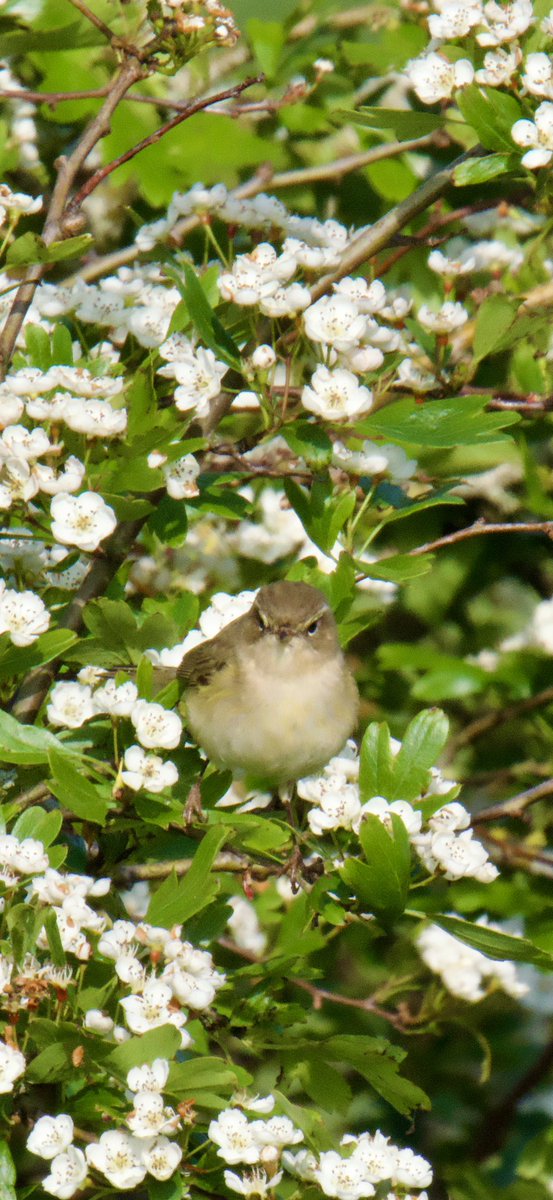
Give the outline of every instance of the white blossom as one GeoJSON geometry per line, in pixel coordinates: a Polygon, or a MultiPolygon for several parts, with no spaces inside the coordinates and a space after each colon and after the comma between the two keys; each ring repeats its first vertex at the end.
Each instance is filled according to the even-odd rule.
{"type": "Polygon", "coordinates": [[[146,1167],[143,1160],[143,1143],[126,1132],[110,1129],[102,1134],[98,1143],[87,1146],[85,1151],[88,1164],[103,1175],[118,1190],[132,1190],[142,1182],[146,1174],[146,1167]]]}
{"type": "Polygon", "coordinates": [[[332,460],[335,465],[352,474],[373,476],[387,474],[394,482],[402,482],[411,478],[418,467],[417,461],[409,458],[402,447],[391,444],[376,443],[366,440],[356,450],[350,449],[337,440],[333,445],[332,460]]]}
{"type": "Polygon", "coordinates": [[[305,332],[310,340],[334,347],[337,351],[346,350],[362,340],[366,328],[365,316],[359,312],[356,304],[346,296],[338,293],[330,296],[324,296],[305,310],[303,319],[305,332]]]}
{"type": "Polygon", "coordinates": [[[12,643],[17,646],[28,646],[35,642],[39,636],[48,629],[50,622],[50,615],[42,599],[31,591],[24,591],[20,592],[15,589],[4,588],[0,580],[0,634],[7,633],[12,643]]]}
{"type": "Polygon", "coordinates": [[[35,464],[33,470],[34,477],[38,483],[39,490],[46,494],[53,495],[60,493],[72,493],[78,491],[82,484],[85,473],[85,466],[79,459],[71,455],[65,460],[62,470],[57,473],[51,466],[44,464],[35,464]]]}
{"type": "Polygon", "coordinates": [[[111,960],[117,960],[121,955],[129,953],[136,947],[136,926],[131,921],[117,920],[111,929],[103,933],[98,944],[98,952],[111,960]]]}
{"type": "Polygon", "coordinates": [[[133,745],[126,749],[124,756],[124,769],[121,773],[122,780],[125,785],[135,791],[144,789],[153,793],[158,793],[178,782],[178,771],[174,763],[169,760],[164,761],[159,756],[145,753],[141,746],[133,745]]]}
{"type": "Polygon", "coordinates": [[[141,745],[148,749],[153,748],[173,749],[178,746],[182,736],[182,722],[177,713],[166,709],[159,703],[142,700],[138,700],[133,707],[131,714],[131,720],[134,726],[137,738],[141,745]]]}
{"type": "Polygon", "coordinates": [[[84,1027],[100,1034],[107,1035],[113,1031],[114,1025],[113,1019],[108,1015],[97,1009],[91,1009],[86,1011],[84,1019],[84,1027]]]}
{"type": "Polygon", "coordinates": [[[320,365],[313,374],[309,385],[304,386],[301,395],[301,402],[305,408],[326,420],[337,421],[349,419],[362,415],[371,409],[373,401],[372,391],[359,384],[355,376],[349,371],[342,368],[331,369],[320,365]]]}
{"type": "Polygon", "coordinates": [[[95,711],[90,687],[74,682],[60,682],[55,685],[50,694],[47,709],[47,717],[50,724],[73,728],[78,728],[95,715],[95,711]]]}
{"type": "Polygon", "coordinates": [[[163,467],[163,472],[168,495],[174,499],[186,499],[199,495],[199,490],[196,481],[200,471],[200,465],[191,453],[182,458],[172,462],[163,467]]]}
{"type": "Polygon", "coordinates": [[[480,3],[468,3],[464,0],[448,0],[446,4],[441,4],[439,13],[430,15],[428,19],[428,28],[433,39],[445,40],[464,37],[469,34],[470,30],[482,22],[482,15],[480,3]]]}
{"type": "Polygon", "coordinates": [[[357,1136],[346,1134],[341,1140],[341,1145],[353,1148],[355,1159],[362,1163],[365,1175],[371,1183],[376,1184],[392,1178],[398,1159],[399,1149],[389,1141],[378,1129],[374,1135],[363,1133],[357,1136]]]}
{"type": "Polygon", "coordinates": [[[250,1164],[257,1164],[260,1160],[261,1148],[252,1131],[252,1126],[243,1112],[237,1109],[226,1109],[220,1112],[217,1119],[211,1121],[208,1130],[208,1137],[218,1146],[217,1155],[230,1165],[241,1163],[250,1164]]]}
{"type": "Polygon", "coordinates": [[[341,1200],[360,1200],[374,1195],[375,1189],[368,1178],[361,1160],[353,1156],[349,1159],[343,1158],[335,1151],[327,1151],[320,1155],[318,1166],[314,1171],[314,1177],[325,1195],[341,1200]]]}
{"type": "Polygon", "coordinates": [[[8,1093],[12,1091],[15,1080],[24,1073],[26,1064],[23,1054],[18,1050],[0,1040],[0,1094],[8,1093]]]}
{"type": "Polygon", "coordinates": [[[476,82],[489,86],[499,86],[510,83],[512,77],[519,66],[522,59],[522,53],[518,46],[512,46],[508,49],[498,49],[489,51],[485,54],[483,67],[474,74],[476,82]]]}
{"type": "Polygon", "coordinates": [[[178,1167],[182,1158],[182,1148],[164,1136],[160,1136],[143,1151],[143,1162],[148,1173],[157,1180],[164,1181],[169,1179],[174,1173],[178,1167]]]}
{"type": "Polygon", "coordinates": [[[70,429],[84,434],[89,437],[113,437],[124,433],[127,426],[127,415],[125,409],[114,409],[107,400],[92,398],[88,399],[58,394],[58,404],[61,408],[61,416],[70,429]]]}
{"type": "Polygon", "coordinates": [[[282,1172],[277,1172],[269,1178],[264,1168],[255,1168],[250,1172],[242,1177],[228,1170],[224,1170],[224,1178],[226,1186],[231,1190],[246,1197],[257,1196],[264,1198],[278,1185],[282,1178],[282,1172]]]}
{"type": "Polygon", "coordinates": [[[162,1092],[167,1082],[169,1071],[169,1063],[167,1059],[157,1058],[150,1063],[130,1069],[127,1075],[127,1084],[131,1092],[135,1093],[142,1092],[162,1092]]]}
{"type": "Polygon", "coordinates": [[[425,328],[437,334],[444,334],[449,333],[465,324],[469,316],[467,310],[458,302],[446,301],[438,311],[434,311],[427,305],[422,305],[418,312],[418,319],[425,328]]]}
{"type": "Polygon", "coordinates": [[[513,41],[526,31],[535,20],[532,0],[516,0],[511,4],[506,5],[498,3],[494,0],[488,0],[484,7],[484,29],[476,35],[477,40],[480,45],[486,47],[495,47],[513,41]]]}
{"type": "Polygon", "coordinates": [[[184,412],[194,409],[199,418],[207,416],[210,410],[210,401],[216,398],[220,391],[222,379],[228,369],[227,365],[218,359],[210,349],[200,347],[194,348],[190,343],[188,348],[182,347],[182,357],[173,354],[171,343],[175,344],[173,340],[178,335],[173,335],[173,339],[168,339],[160,348],[160,352],[167,361],[167,365],[158,369],[158,374],[171,379],[175,379],[178,385],[175,390],[174,397],[177,409],[184,412]],[[170,359],[163,351],[164,347],[169,346],[170,359]]]}
{"type": "Polygon", "coordinates": [[[136,1138],[148,1138],[176,1130],[180,1123],[180,1118],[171,1107],[165,1106],[163,1098],[159,1093],[151,1091],[145,1091],[134,1094],[133,1103],[133,1109],[126,1119],[128,1127],[136,1138]]]}
{"type": "Polygon", "coordinates": [[[74,1145],[70,1145],[64,1152],[57,1154],[50,1164],[50,1174],[43,1179],[41,1185],[43,1190],[61,1200],[69,1200],[83,1186],[88,1173],[88,1169],[84,1153],[74,1145]]]}
{"type": "Polygon", "coordinates": [[[51,1159],[63,1152],[69,1147],[73,1139],[73,1121],[70,1115],[64,1114],[56,1116],[44,1116],[38,1119],[27,1139],[27,1147],[32,1153],[45,1159],[51,1159]]]}
{"type": "MultiPolygon", "coordinates": [[[[171,989],[164,983],[156,979],[151,979],[145,984],[142,996],[132,995],[121,1000],[121,1005],[124,1009],[127,1026],[133,1033],[140,1034],[169,1023],[173,1024],[179,1029],[186,1023],[186,1016],[181,1012],[171,1010],[169,1006],[172,996],[171,989]]],[[[187,1035],[184,1031],[183,1043],[189,1040],[187,1035]]]]}
{"type": "Polygon", "coordinates": [[[74,545],[84,551],[91,552],[98,548],[100,543],[114,531],[117,521],[114,511],[96,492],[84,492],[77,496],[62,494],[55,495],[51,501],[52,535],[63,544],[74,545]]]}
{"type": "Polygon", "coordinates": [[[423,103],[433,104],[442,99],[449,99],[455,90],[471,83],[474,77],[474,69],[469,59],[461,59],[452,64],[440,54],[432,52],[409,62],[407,69],[407,75],[416,94],[423,103]]]}
{"type": "Polygon", "coordinates": [[[553,158],[553,103],[544,101],[537,109],[534,115],[534,122],[527,119],[522,119],[514,123],[511,132],[514,143],[523,148],[529,147],[521,160],[522,164],[530,169],[536,169],[548,165],[553,158]]]}
{"type": "Polygon", "coordinates": [[[228,899],[233,911],[227,922],[233,940],[236,946],[253,954],[257,957],[263,954],[267,944],[267,938],[260,926],[256,911],[253,905],[244,896],[235,896],[228,899]]]}
{"type": "Polygon", "coordinates": [[[5,458],[13,457],[28,460],[33,460],[49,452],[53,448],[45,431],[39,427],[29,430],[24,426],[15,424],[6,426],[0,436],[0,461],[5,458]]]}
{"type": "MultiPolygon", "coordinates": [[[[498,987],[514,998],[519,999],[528,992],[528,986],[517,978],[516,966],[511,962],[492,960],[481,952],[465,944],[453,935],[433,923],[422,929],[416,940],[416,945],[426,966],[441,977],[443,984],[453,995],[472,1003],[480,1001],[491,986],[498,987]]],[[[487,928],[487,922],[480,920],[480,924],[487,928]]]]}

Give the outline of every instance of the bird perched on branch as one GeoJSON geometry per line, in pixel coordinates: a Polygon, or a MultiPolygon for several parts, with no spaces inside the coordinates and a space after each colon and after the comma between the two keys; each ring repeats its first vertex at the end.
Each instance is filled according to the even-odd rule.
{"type": "Polygon", "coordinates": [[[339,644],[336,622],[324,595],[317,589],[301,582],[280,581],[261,587],[249,611],[226,626],[218,635],[188,651],[176,673],[184,682],[187,723],[198,744],[215,764],[275,788],[321,769],[342,747],[356,725],[358,710],[358,691],[339,644]]]}

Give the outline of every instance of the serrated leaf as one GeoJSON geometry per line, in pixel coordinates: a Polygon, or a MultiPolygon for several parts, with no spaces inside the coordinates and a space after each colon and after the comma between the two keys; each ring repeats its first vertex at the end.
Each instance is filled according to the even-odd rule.
{"type": "Polygon", "coordinates": [[[332,455],[332,443],[325,431],[315,424],[311,424],[307,421],[297,421],[293,425],[285,426],[282,431],[282,435],[294,453],[305,460],[308,465],[317,467],[329,465],[332,455]]]}
{"type": "Polygon", "coordinates": [[[186,875],[180,881],[174,870],[152,896],[147,916],[148,923],[170,928],[175,924],[185,923],[191,917],[209,905],[219,890],[219,882],[209,874],[220,849],[232,833],[227,827],[213,826],[208,830],[197,849],[191,866],[186,875]]]}
{"type": "Polygon", "coordinates": [[[459,94],[457,101],[459,109],[467,122],[474,130],[485,149],[513,153],[514,147],[511,131],[514,124],[523,115],[521,107],[514,97],[492,88],[482,88],[474,84],[463,89],[459,94]]]}
{"type": "Polygon", "coordinates": [[[25,674],[35,666],[45,664],[62,655],[78,640],[77,634],[69,630],[61,629],[54,629],[42,634],[31,646],[19,647],[9,643],[0,659],[0,678],[9,678],[13,675],[25,674]]]}
{"type": "Polygon", "coordinates": [[[104,785],[95,785],[78,769],[63,756],[53,749],[48,756],[53,778],[50,782],[51,791],[68,811],[88,822],[104,825],[109,808],[109,793],[104,785]]]}
{"type": "Polygon", "coordinates": [[[386,723],[380,724],[374,722],[368,726],[363,737],[360,752],[360,763],[359,778],[360,798],[363,803],[375,796],[381,796],[388,799],[393,789],[393,759],[391,748],[389,728],[386,723]]]}
{"type": "Polygon", "coordinates": [[[160,1057],[172,1060],[181,1046],[181,1033],[173,1024],[167,1024],[149,1030],[145,1033],[131,1038],[119,1045],[103,1060],[106,1068],[118,1076],[125,1077],[131,1068],[152,1062],[156,1058],[160,1057]]]}
{"type": "Polygon", "coordinates": [[[359,836],[366,862],[362,862],[351,858],[347,859],[339,874],[348,885],[352,887],[361,905],[371,911],[384,925],[391,925],[404,910],[408,892],[411,858],[409,838],[405,826],[397,814],[390,813],[391,831],[375,814],[366,813],[360,826],[359,836]]]}
{"type": "Polygon", "coordinates": [[[193,323],[203,341],[215,354],[218,358],[232,367],[239,369],[241,365],[240,351],[211,307],[193,266],[183,259],[179,264],[184,278],[184,283],[179,272],[169,267],[165,268],[166,272],[177,284],[185,301],[193,323]]]}
{"type": "Polygon", "coordinates": [[[431,709],[418,714],[408,726],[394,764],[394,773],[391,799],[401,799],[409,801],[418,797],[426,788],[428,781],[430,768],[434,766],[447,740],[449,724],[446,716],[440,709],[431,709]]]}
{"type": "Polygon", "coordinates": [[[488,396],[469,396],[427,401],[422,405],[413,399],[405,399],[393,403],[357,423],[355,428],[370,437],[379,436],[402,445],[419,445],[440,448],[449,448],[461,445],[479,445],[503,441],[509,436],[501,432],[503,428],[518,422],[520,418],[518,414],[507,412],[486,412],[486,406],[489,401],[488,396]]]}
{"type": "Polygon", "coordinates": [[[441,914],[432,914],[432,921],[452,935],[491,959],[499,961],[518,961],[528,963],[549,970],[553,970],[553,956],[535,945],[526,938],[515,937],[463,919],[441,914]]]}

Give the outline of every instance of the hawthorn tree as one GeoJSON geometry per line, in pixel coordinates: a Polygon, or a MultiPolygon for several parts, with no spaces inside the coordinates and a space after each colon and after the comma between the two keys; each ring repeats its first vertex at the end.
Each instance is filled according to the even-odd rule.
{"type": "Polygon", "coordinates": [[[553,922],[550,833],[553,618],[551,413],[553,406],[551,195],[548,167],[553,157],[553,18],[541,1],[452,0],[356,5],[338,0],[237,0],[231,13],[217,0],[3,0],[0,13],[1,178],[0,483],[0,674],[1,688],[0,1193],[3,1200],[40,1195],[180,1200],[182,1196],[420,1200],[546,1200],[553,1186],[551,1107],[553,922]],[[260,585],[283,578],[315,584],[332,606],[362,696],[358,737],[291,795],[256,789],[210,764],[189,735],[175,669],[187,651],[249,609],[260,585]]]}

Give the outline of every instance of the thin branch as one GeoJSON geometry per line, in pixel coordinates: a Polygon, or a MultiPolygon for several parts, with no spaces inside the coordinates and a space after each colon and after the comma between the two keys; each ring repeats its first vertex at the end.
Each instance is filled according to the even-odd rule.
{"type": "Polygon", "coordinates": [[[395,236],[418,215],[443,195],[451,185],[455,170],[460,163],[485,152],[477,146],[428,179],[407,198],[387,213],[371,227],[357,235],[344,252],[336,269],[319,280],[311,290],[311,298],[313,302],[331,290],[333,284],[341,279],[369,260],[392,241],[395,236]]]}
{"type": "Polygon", "coordinates": [[[83,0],[68,0],[72,5],[89,21],[105,36],[110,43],[117,41],[116,36],[110,28],[93,12],[89,8],[83,0]]]}
{"type": "Polygon", "coordinates": [[[291,978],[289,982],[312,996],[315,1009],[320,1009],[325,1000],[345,1007],[350,1007],[380,1017],[402,1032],[408,1032],[404,1020],[398,1013],[394,1013],[380,1007],[370,998],[358,999],[321,988],[303,979],[291,978]]]}
{"type": "MultiPolygon", "coordinates": [[[[115,78],[103,105],[88,126],[72,154],[57,161],[58,173],[42,235],[43,242],[48,245],[74,231],[62,225],[70,190],[77,175],[88,155],[99,140],[109,132],[112,115],[123,97],[132,85],[144,76],[145,69],[136,57],[130,56],[124,60],[119,73],[115,78]]],[[[47,264],[39,264],[28,269],[17,291],[0,337],[0,381],[4,379],[15,347],[16,341],[35,293],[36,288],[47,269],[47,264]]]]}
{"type": "MultiPolygon", "coordinates": [[[[129,883],[139,880],[154,880],[165,879],[174,871],[179,877],[187,874],[195,861],[191,858],[187,858],[148,864],[125,864],[118,872],[116,877],[119,882],[129,883]]],[[[263,880],[283,874],[283,866],[276,864],[253,864],[247,856],[228,852],[219,854],[213,863],[213,870],[217,872],[227,872],[235,874],[247,874],[254,879],[263,880]]]]}
{"type": "Polygon", "coordinates": [[[553,794],[553,778],[549,778],[527,790],[483,810],[475,814],[473,820],[475,824],[509,818],[517,818],[522,817],[528,807],[545,797],[553,794]]]}
{"type": "Polygon", "coordinates": [[[538,693],[512,705],[503,707],[480,717],[473,721],[462,730],[451,740],[448,752],[455,753],[461,748],[483,736],[501,724],[507,723],[537,709],[553,703],[553,687],[549,687],[538,693]]]}
{"type": "Polygon", "coordinates": [[[475,820],[474,827],[479,837],[484,843],[493,861],[501,866],[525,871],[529,874],[546,878],[553,879],[553,854],[538,847],[529,844],[490,834],[486,826],[480,829],[475,820]]]}
{"type": "MultiPolygon", "coordinates": [[[[300,187],[321,181],[337,180],[374,162],[393,157],[405,151],[423,148],[429,140],[425,137],[402,143],[385,143],[358,154],[346,156],[329,163],[273,174],[270,168],[264,166],[257,171],[256,175],[230,192],[229,196],[236,200],[253,197],[269,187],[272,192],[291,187],[300,187]]],[[[134,244],[101,257],[79,269],[78,279],[89,282],[136,260],[143,252],[134,244]]],[[[201,224],[201,215],[191,215],[178,222],[171,232],[171,242],[180,245],[188,235],[201,224]]],[[[63,281],[67,286],[76,281],[76,274],[63,281]]]]}
{"type": "Polygon", "coordinates": [[[255,77],[251,77],[240,83],[215,95],[201,98],[184,107],[176,116],[162,125],[153,133],[143,139],[121,155],[94,173],[73,198],[68,207],[68,212],[72,215],[78,211],[86,198],[111,174],[120,166],[131,160],[148,147],[158,142],[171,130],[196,113],[219,102],[236,96],[255,84],[263,81],[264,76],[260,75],[255,77]]]}
{"type": "Polygon", "coordinates": [[[417,556],[432,552],[446,546],[455,544],[476,536],[495,534],[524,533],[529,534],[544,534],[553,540],[553,521],[504,523],[489,523],[479,518],[473,525],[414,548],[407,552],[412,556],[417,556]]]}

